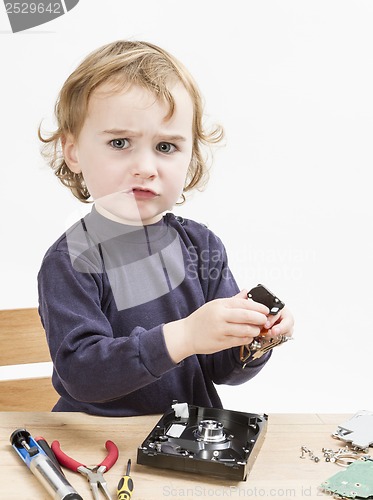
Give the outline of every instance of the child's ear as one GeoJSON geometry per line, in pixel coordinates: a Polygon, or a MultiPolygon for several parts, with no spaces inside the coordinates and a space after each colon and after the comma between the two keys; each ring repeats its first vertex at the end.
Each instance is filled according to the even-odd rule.
{"type": "Polygon", "coordinates": [[[69,133],[64,136],[61,141],[63,154],[66,163],[70,170],[76,174],[81,173],[81,169],[79,165],[78,153],[77,148],[77,142],[75,138],[69,133]]]}

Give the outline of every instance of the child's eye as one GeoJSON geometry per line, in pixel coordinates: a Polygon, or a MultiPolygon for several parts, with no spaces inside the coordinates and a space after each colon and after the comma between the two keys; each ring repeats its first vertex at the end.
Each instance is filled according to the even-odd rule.
{"type": "Polygon", "coordinates": [[[129,145],[129,143],[127,139],[115,139],[111,141],[110,140],[110,144],[113,148],[118,149],[124,149],[128,147],[129,145]]]}
{"type": "Polygon", "coordinates": [[[166,142],[161,142],[157,145],[156,149],[162,153],[166,153],[166,154],[174,152],[177,149],[176,146],[170,143],[166,142]]]}

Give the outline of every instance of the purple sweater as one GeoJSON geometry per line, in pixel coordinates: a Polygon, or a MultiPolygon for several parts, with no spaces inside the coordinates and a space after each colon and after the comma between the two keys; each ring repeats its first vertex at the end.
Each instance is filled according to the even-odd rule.
{"type": "Polygon", "coordinates": [[[143,227],[124,226],[104,218],[93,208],[92,212],[72,227],[53,244],[44,257],[38,277],[39,293],[39,312],[45,329],[53,363],[53,383],[60,397],[53,411],[76,411],[105,416],[126,416],[166,412],[174,400],[199,406],[221,408],[222,405],[214,384],[240,384],[255,376],[268,360],[268,355],[251,362],[243,370],[239,358],[239,348],[233,348],[209,355],[192,355],[176,365],[171,359],[165,344],[163,333],[163,324],[186,317],[209,300],[236,295],[239,290],[227,264],[226,252],[220,239],[203,225],[167,213],[159,223],[143,227]]]}

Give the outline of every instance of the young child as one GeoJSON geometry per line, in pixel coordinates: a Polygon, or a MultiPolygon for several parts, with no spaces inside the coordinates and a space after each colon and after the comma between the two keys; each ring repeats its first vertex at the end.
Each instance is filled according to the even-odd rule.
{"type": "Polygon", "coordinates": [[[268,308],[247,298],[247,290],[239,290],[228,266],[226,252],[220,239],[202,224],[173,215],[169,211],[188,191],[201,185],[207,175],[202,150],[204,145],[219,142],[223,131],[218,127],[209,133],[204,130],[201,96],[195,83],[183,65],[161,48],[145,42],[117,41],[100,48],[88,56],[69,77],[62,88],[55,108],[58,128],[54,134],[42,140],[56,175],[81,201],[94,200],[92,211],[57,240],[46,253],[38,277],[40,314],[46,333],[54,366],[53,383],[60,397],[53,411],[77,411],[106,416],[125,416],[166,412],[174,400],[206,407],[222,407],[215,384],[240,384],[255,376],[268,360],[269,354],[250,362],[243,368],[239,354],[241,344],[248,344],[260,333],[267,330],[271,336],[292,334],[293,322],[291,313],[285,308],[275,316],[270,316],[268,308]]]}

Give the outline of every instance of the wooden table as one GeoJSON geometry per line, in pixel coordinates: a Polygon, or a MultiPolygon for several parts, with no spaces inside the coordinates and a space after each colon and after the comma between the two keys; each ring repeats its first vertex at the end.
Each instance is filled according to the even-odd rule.
{"type": "MultiPolygon", "coordinates": [[[[325,462],[321,450],[324,446],[335,450],[344,444],[331,437],[331,433],[351,415],[339,414],[269,414],[267,434],[264,443],[247,481],[238,482],[150,467],[136,464],[137,448],[157,423],[159,416],[116,418],[105,418],[76,413],[52,413],[2,412],[0,416],[0,498],[6,500],[20,499],[27,500],[47,500],[51,498],[18,456],[9,443],[10,434],[17,428],[26,428],[34,438],[40,434],[50,443],[56,439],[60,441],[62,449],[79,461],[88,465],[95,465],[103,459],[106,453],[104,443],[109,439],[114,441],[119,449],[119,459],[112,469],[105,474],[111,494],[116,498],[116,486],[125,469],[129,457],[132,461],[132,475],[135,487],[132,500],[144,500],[198,498],[204,499],[237,498],[261,499],[266,498],[297,499],[331,498],[318,490],[319,483],[343,469],[336,464],[325,462]],[[321,461],[317,463],[308,457],[300,459],[302,445],[309,447],[321,461]]],[[[93,499],[86,480],[82,475],[65,470],[69,481],[85,500],[93,499]]]]}

